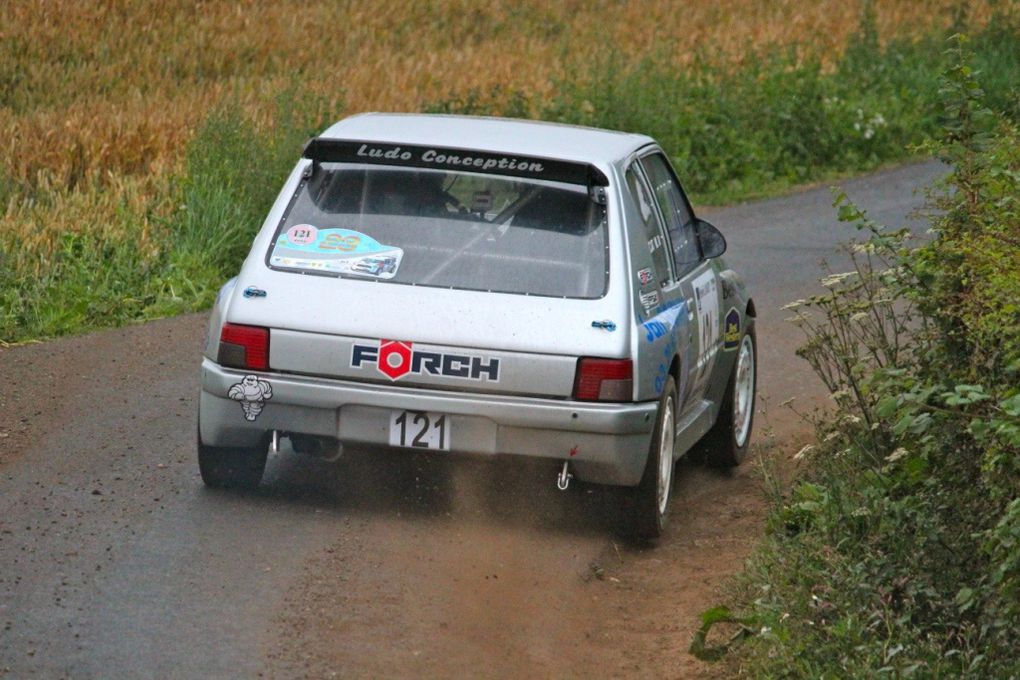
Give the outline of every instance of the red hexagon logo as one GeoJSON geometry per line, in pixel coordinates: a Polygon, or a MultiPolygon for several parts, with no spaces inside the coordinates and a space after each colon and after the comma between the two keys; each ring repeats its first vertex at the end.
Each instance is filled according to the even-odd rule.
{"type": "Polygon", "coordinates": [[[410,372],[412,360],[412,343],[392,340],[380,340],[380,344],[377,365],[378,370],[387,376],[392,380],[396,380],[410,372]]]}

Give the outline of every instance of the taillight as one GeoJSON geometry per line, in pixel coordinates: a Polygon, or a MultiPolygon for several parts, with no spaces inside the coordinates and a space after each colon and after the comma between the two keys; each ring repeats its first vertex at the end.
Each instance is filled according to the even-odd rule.
{"type": "Polygon", "coordinates": [[[222,366],[257,370],[269,370],[269,330],[261,327],[249,326],[226,323],[222,326],[218,354],[218,361],[222,366]]]}
{"type": "Polygon", "coordinates": [[[631,360],[588,358],[580,358],[578,363],[574,387],[574,398],[578,400],[591,401],[606,401],[623,402],[632,400],[633,386],[633,365],[631,360]]]}

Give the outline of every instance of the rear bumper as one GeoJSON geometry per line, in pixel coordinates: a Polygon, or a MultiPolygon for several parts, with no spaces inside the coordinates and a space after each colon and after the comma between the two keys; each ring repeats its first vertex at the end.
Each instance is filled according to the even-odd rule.
{"type": "Polygon", "coordinates": [[[452,451],[490,455],[515,455],[571,461],[575,474],[584,481],[629,486],[638,484],[645,468],[658,402],[627,404],[601,404],[523,397],[443,391],[322,379],[269,372],[255,374],[271,386],[272,396],[264,401],[254,420],[247,419],[241,403],[229,397],[230,389],[250,372],[226,369],[205,357],[201,368],[200,431],[202,442],[213,446],[246,446],[259,444],[267,431],[273,430],[336,438],[347,445],[388,445],[390,415],[393,410],[414,410],[444,413],[450,417],[452,451]]]}

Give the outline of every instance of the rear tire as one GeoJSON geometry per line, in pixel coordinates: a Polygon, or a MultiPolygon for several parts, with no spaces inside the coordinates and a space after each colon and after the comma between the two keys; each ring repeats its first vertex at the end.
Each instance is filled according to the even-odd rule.
{"type": "Polygon", "coordinates": [[[676,392],[674,379],[669,376],[660,398],[656,421],[645,470],[641,482],[636,488],[628,490],[630,495],[628,512],[630,522],[629,533],[637,539],[650,540],[659,538],[665,529],[672,489],[674,465],[673,453],[676,423],[676,392]]]}
{"type": "Polygon", "coordinates": [[[253,489],[257,488],[262,478],[266,466],[268,454],[268,444],[252,447],[214,447],[203,444],[199,436],[197,445],[199,468],[204,483],[209,487],[218,488],[253,489]]]}
{"type": "Polygon", "coordinates": [[[756,386],[756,337],[753,322],[749,322],[737,350],[737,357],[723,399],[719,415],[713,428],[708,432],[699,446],[706,462],[713,467],[730,468],[740,465],[747,457],[754,413],[756,386]]]}

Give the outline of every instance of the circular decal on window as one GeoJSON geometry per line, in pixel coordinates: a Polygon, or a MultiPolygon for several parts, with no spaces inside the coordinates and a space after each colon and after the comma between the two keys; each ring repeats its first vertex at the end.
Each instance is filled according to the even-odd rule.
{"type": "Polygon", "coordinates": [[[312,225],[304,224],[300,224],[292,227],[287,231],[287,240],[291,243],[297,245],[307,245],[315,242],[318,235],[318,229],[312,225]]]}

